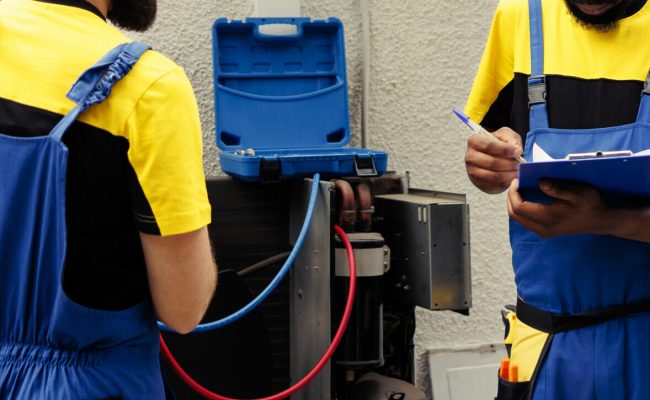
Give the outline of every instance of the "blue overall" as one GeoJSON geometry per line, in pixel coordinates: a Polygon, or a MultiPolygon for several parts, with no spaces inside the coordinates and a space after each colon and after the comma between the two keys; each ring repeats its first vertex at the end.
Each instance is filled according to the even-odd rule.
{"type": "MultiPolygon", "coordinates": [[[[548,239],[543,239],[511,220],[510,232],[516,283],[519,297],[527,303],[539,309],[555,314],[569,315],[634,303],[650,299],[650,244],[608,236],[580,234],[548,239]]],[[[627,315],[594,325],[555,334],[547,354],[541,364],[534,388],[533,399],[576,400],[607,399],[650,400],[650,313],[637,313],[627,315]]],[[[567,154],[608,150],[629,150],[636,152],[650,148],[650,94],[643,92],[636,122],[628,125],[596,129],[570,130],[549,128],[544,87],[543,67],[544,47],[543,41],[541,0],[529,0],[530,15],[532,68],[529,80],[530,112],[530,126],[523,156],[530,160],[532,156],[532,146],[536,143],[554,158],[564,158],[567,154]]]]}
{"type": "Polygon", "coordinates": [[[118,46],[82,75],[67,95],[78,105],[55,126],[48,136],[24,138],[0,135],[0,294],[0,398],[16,400],[59,399],[63,400],[100,399],[164,399],[158,352],[158,332],[151,302],[144,302],[123,311],[101,311],[79,305],[66,296],[61,285],[61,276],[66,254],[66,217],[65,202],[68,150],[61,140],[67,129],[85,109],[104,100],[110,93],[112,86],[127,73],[149,47],[137,42],[118,46]]]}

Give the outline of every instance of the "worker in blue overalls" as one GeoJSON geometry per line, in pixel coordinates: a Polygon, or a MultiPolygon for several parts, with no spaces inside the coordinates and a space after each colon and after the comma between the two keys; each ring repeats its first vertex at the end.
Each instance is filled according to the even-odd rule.
{"type": "Polygon", "coordinates": [[[99,0],[4,0],[0,2],[0,234],[0,400],[161,399],[165,397],[159,358],[157,319],[181,333],[190,332],[203,316],[215,288],[216,272],[206,228],[211,216],[202,166],[202,138],[196,102],[189,81],[180,67],[145,45],[130,40],[106,21],[127,29],[144,30],[154,22],[156,0],[121,1],[99,0]]]}
{"type": "Polygon", "coordinates": [[[524,200],[518,190],[518,162],[513,158],[522,155],[531,162],[535,148],[554,158],[563,158],[572,153],[623,150],[635,152],[650,149],[650,8],[646,0],[500,0],[485,51],[465,112],[501,139],[494,143],[476,135],[469,138],[465,164],[471,181],[483,191],[494,194],[507,190],[507,207],[511,218],[510,233],[518,298],[516,309],[505,314],[508,325],[506,344],[510,352],[510,366],[517,366],[517,374],[501,373],[498,399],[650,399],[650,210],[647,203],[635,206],[614,206],[591,187],[566,181],[542,181],[540,187],[553,200],[542,204],[524,200]]]}

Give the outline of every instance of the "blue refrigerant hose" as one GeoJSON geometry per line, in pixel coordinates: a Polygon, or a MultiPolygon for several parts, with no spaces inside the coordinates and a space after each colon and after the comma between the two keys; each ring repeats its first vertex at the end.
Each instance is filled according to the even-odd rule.
{"type": "MultiPolygon", "coordinates": [[[[233,323],[247,314],[255,308],[271,294],[287,274],[302,246],[312,221],[318,192],[319,186],[320,176],[317,172],[313,178],[310,198],[306,215],[301,230],[297,239],[295,245],[286,261],[278,273],[264,290],[259,295],[243,308],[228,316],[216,321],[204,324],[198,325],[193,332],[198,333],[205,332],[217,329],[233,323]]],[[[158,327],[163,331],[170,332],[174,332],[173,330],[161,322],[158,322],[158,327]]]]}

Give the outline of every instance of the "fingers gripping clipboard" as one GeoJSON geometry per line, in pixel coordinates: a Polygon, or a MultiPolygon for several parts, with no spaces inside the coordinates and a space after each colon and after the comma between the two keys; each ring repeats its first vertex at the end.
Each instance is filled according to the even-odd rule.
{"type": "Polygon", "coordinates": [[[614,152],[602,152],[571,154],[564,159],[531,162],[519,165],[519,190],[525,200],[534,202],[547,203],[553,200],[540,190],[539,185],[541,179],[553,179],[577,182],[593,186],[597,189],[607,204],[618,206],[650,205],[650,152],[645,151],[640,153],[633,154],[629,151],[618,151],[614,152]]]}

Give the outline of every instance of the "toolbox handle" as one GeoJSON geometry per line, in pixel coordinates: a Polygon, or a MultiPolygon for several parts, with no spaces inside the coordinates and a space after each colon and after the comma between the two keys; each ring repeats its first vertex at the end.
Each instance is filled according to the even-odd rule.
{"type": "Polygon", "coordinates": [[[294,40],[303,37],[303,22],[309,20],[306,18],[250,18],[246,20],[255,24],[254,31],[255,38],[261,40],[278,41],[294,40]]]}

